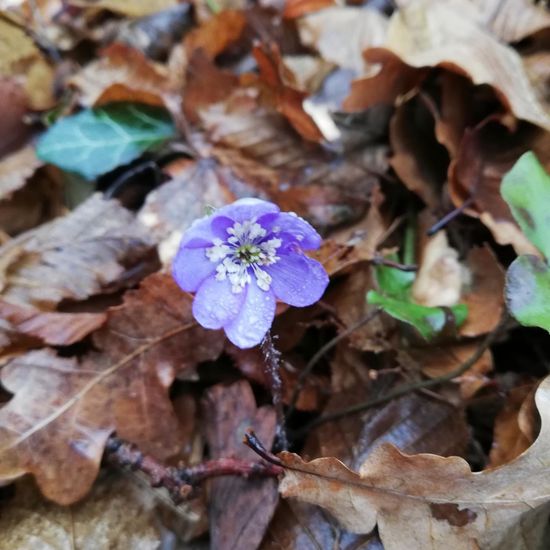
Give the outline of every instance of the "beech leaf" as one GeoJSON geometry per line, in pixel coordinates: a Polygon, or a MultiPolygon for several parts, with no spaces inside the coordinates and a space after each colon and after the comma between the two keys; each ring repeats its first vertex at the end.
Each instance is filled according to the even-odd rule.
{"type": "Polygon", "coordinates": [[[67,171],[77,173],[90,180],[117,167],[128,163],[137,158],[148,149],[157,147],[173,136],[176,131],[169,115],[164,109],[148,105],[133,103],[113,103],[94,109],[86,109],[75,115],[61,118],[44,133],[37,145],[37,154],[40,159],[53,164],[67,171]]]}

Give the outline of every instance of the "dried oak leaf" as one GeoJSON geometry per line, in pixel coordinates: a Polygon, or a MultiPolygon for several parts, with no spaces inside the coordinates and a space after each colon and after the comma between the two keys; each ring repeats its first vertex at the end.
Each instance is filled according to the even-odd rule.
{"type": "Polygon", "coordinates": [[[176,453],[179,446],[179,425],[168,397],[168,390],[175,376],[188,376],[198,362],[217,358],[223,346],[223,335],[216,331],[208,331],[195,324],[191,311],[191,297],[180,291],[169,275],[157,274],[145,279],[138,290],[128,292],[122,305],[109,309],[106,325],[93,335],[94,350],[80,359],[58,357],[53,350],[47,349],[28,353],[11,361],[2,370],[2,384],[14,396],[0,411],[0,479],[11,480],[31,472],[45,496],[61,504],[70,504],[82,498],[89,490],[97,474],[104,444],[108,436],[115,430],[119,436],[137,445],[144,451],[162,459],[176,453]]]}
{"type": "Polygon", "coordinates": [[[133,214],[113,200],[106,200],[97,193],[69,214],[21,235],[0,247],[0,295],[4,300],[15,303],[34,305],[42,309],[53,309],[62,299],[83,300],[92,295],[129,286],[150,270],[156,259],[152,257],[154,243],[147,230],[135,220],[133,214]]]}
{"type": "Polygon", "coordinates": [[[281,453],[280,457],[285,467],[285,475],[280,487],[283,496],[291,496],[322,506],[335,516],[344,527],[356,533],[368,533],[377,525],[383,545],[388,550],[438,548],[469,549],[473,547],[530,549],[541,547],[548,520],[548,479],[550,444],[550,378],[546,378],[539,387],[535,399],[541,419],[541,432],[532,446],[512,462],[498,468],[473,474],[466,461],[458,457],[445,458],[430,454],[406,455],[391,445],[384,444],[374,450],[356,473],[334,458],[321,458],[307,463],[292,453],[281,453]]]}
{"type": "Polygon", "coordinates": [[[2,201],[10,199],[14,192],[22,188],[28,180],[40,166],[44,163],[37,158],[33,145],[27,145],[12,153],[3,157],[0,161],[0,200],[2,201]]]}
{"type": "MultiPolygon", "coordinates": [[[[209,510],[211,543],[212,547],[221,550],[244,548],[257,548],[271,519],[278,501],[275,479],[244,479],[236,477],[212,479],[211,485],[209,510]]],[[[230,456],[247,460],[256,460],[256,455],[242,443],[245,431],[250,427],[256,432],[266,446],[270,448],[273,442],[276,424],[275,413],[271,406],[257,407],[252,390],[248,382],[240,381],[230,386],[216,385],[208,390],[203,400],[206,439],[209,445],[211,458],[218,458],[230,456]]]]}
{"type": "Polygon", "coordinates": [[[122,43],[114,43],[100,51],[99,58],[93,61],[69,79],[68,84],[78,89],[80,103],[85,106],[97,106],[110,102],[123,101],[139,102],[159,106],[164,106],[167,99],[176,92],[172,89],[169,72],[166,68],[150,60],[140,51],[122,43]]]}
{"type": "MultiPolygon", "coordinates": [[[[359,414],[351,415],[324,424],[309,433],[304,452],[308,456],[335,456],[351,468],[357,468],[375,447],[383,442],[391,442],[406,452],[430,452],[447,456],[464,452],[468,438],[468,432],[463,412],[452,405],[423,394],[410,394],[359,414]]],[[[361,537],[345,531],[323,511],[311,505],[290,500],[281,503],[262,545],[262,550],[281,548],[276,543],[285,540],[284,549],[321,548],[358,548],[363,546],[351,544],[361,542],[361,537]]],[[[374,379],[369,376],[368,363],[360,353],[340,344],[330,365],[333,375],[333,392],[325,410],[325,415],[364,401],[370,396],[384,395],[401,382],[396,376],[386,374],[374,379]]]]}

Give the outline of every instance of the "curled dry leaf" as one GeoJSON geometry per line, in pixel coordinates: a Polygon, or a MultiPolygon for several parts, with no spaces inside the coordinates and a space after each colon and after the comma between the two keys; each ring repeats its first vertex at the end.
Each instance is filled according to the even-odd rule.
{"type": "Polygon", "coordinates": [[[468,549],[476,545],[481,548],[511,547],[528,549],[541,547],[548,518],[548,460],[550,440],[550,378],[546,378],[538,388],[535,399],[541,419],[541,431],[533,445],[512,462],[498,468],[473,474],[465,460],[457,457],[445,458],[429,454],[405,455],[393,446],[384,444],[374,450],[356,473],[334,458],[325,458],[305,462],[292,453],[281,453],[280,457],[285,467],[285,476],[279,488],[283,495],[320,505],[334,515],[345,528],[358,533],[368,533],[377,525],[385,550],[433,548],[468,549]]]}
{"type": "Polygon", "coordinates": [[[68,84],[75,87],[80,91],[79,100],[82,105],[90,107],[116,101],[138,102],[158,106],[164,106],[167,99],[175,92],[172,88],[168,72],[165,67],[155,63],[138,50],[121,43],[114,43],[101,51],[99,59],[91,62],[83,69],[69,79],[68,84]]]}
{"type": "Polygon", "coordinates": [[[92,295],[113,290],[130,285],[150,269],[155,260],[151,255],[154,244],[146,229],[137,222],[131,213],[114,201],[106,200],[99,195],[94,195],[71,213],[23,234],[0,247],[0,294],[5,300],[16,303],[35,305],[41,309],[54,308],[62,299],[83,300],[92,295]]]}
{"type": "Polygon", "coordinates": [[[115,430],[120,437],[136,444],[145,452],[163,459],[176,453],[179,446],[179,425],[168,397],[168,390],[176,374],[189,375],[197,362],[216,359],[223,347],[223,337],[219,332],[202,329],[194,322],[191,311],[191,297],[178,291],[170,275],[157,274],[146,279],[138,290],[129,292],[122,305],[109,310],[106,325],[93,335],[95,350],[80,359],[59,357],[50,349],[30,352],[11,361],[2,369],[2,383],[14,396],[0,411],[0,479],[11,480],[32,472],[45,496],[61,504],[70,504],[82,498],[89,490],[97,474],[104,444],[109,435],[115,430]]]}
{"type": "Polygon", "coordinates": [[[289,82],[293,77],[284,64],[278,47],[274,42],[267,46],[254,46],[253,54],[260,69],[260,80],[268,89],[263,91],[272,97],[276,109],[286,118],[297,132],[305,139],[315,142],[323,141],[323,135],[312,117],[304,110],[303,102],[308,95],[298,89],[295,82],[289,82]]]}
{"type": "Polygon", "coordinates": [[[141,17],[154,14],[163,10],[166,10],[177,6],[179,0],[95,0],[91,2],[88,0],[70,0],[70,5],[86,8],[90,8],[94,10],[100,9],[104,9],[112,11],[116,13],[130,17],[141,17]]]}
{"type": "Polygon", "coordinates": [[[495,421],[493,442],[489,457],[490,459],[489,467],[494,468],[509,463],[529,448],[535,439],[538,428],[538,420],[535,407],[534,396],[537,385],[531,384],[526,384],[512,389],[509,394],[503,408],[499,413],[495,421]]]}
{"type": "MultiPolygon", "coordinates": [[[[278,499],[275,479],[245,479],[234,477],[212,479],[211,485],[209,513],[211,525],[210,530],[212,548],[227,550],[241,548],[257,548],[262,539],[275,509],[278,499]]],[[[248,382],[240,381],[230,386],[216,385],[207,391],[203,401],[206,436],[212,459],[230,456],[255,461],[256,455],[242,443],[245,431],[251,427],[269,449],[274,439],[276,423],[275,413],[272,407],[268,406],[257,408],[252,390],[248,382]]]]}
{"type": "Polygon", "coordinates": [[[458,260],[458,252],[450,246],[445,232],[441,231],[428,238],[422,249],[420,261],[420,266],[412,287],[412,298],[416,303],[427,306],[449,306],[456,305],[460,300],[463,281],[465,275],[464,270],[458,260]]]}

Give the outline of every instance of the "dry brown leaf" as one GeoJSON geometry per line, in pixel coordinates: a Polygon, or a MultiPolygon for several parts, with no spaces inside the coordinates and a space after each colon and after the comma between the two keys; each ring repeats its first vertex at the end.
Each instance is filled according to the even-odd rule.
{"type": "Polygon", "coordinates": [[[69,4],[80,7],[95,9],[104,9],[112,11],[116,13],[130,17],[141,17],[154,14],[163,10],[166,10],[177,6],[179,0],[69,0],[69,4]]]}
{"type": "Polygon", "coordinates": [[[504,284],[505,274],[497,259],[489,247],[487,245],[477,248],[472,248],[468,254],[465,262],[469,274],[468,279],[463,288],[461,303],[465,303],[468,308],[468,315],[466,320],[459,330],[460,336],[473,337],[488,333],[496,327],[504,311],[504,284]]]}
{"type": "Polygon", "coordinates": [[[0,137],[0,156],[12,153],[21,147],[27,139],[30,134],[30,128],[23,120],[28,108],[26,95],[22,86],[13,78],[0,77],[0,117],[3,122],[3,131],[0,137]]]}
{"type": "Polygon", "coordinates": [[[495,88],[504,104],[519,118],[548,129],[550,128],[550,116],[539,103],[526,75],[520,56],[512,49],[500,43],[490,34],[479,27],[477,23],[456,7],[444,3],[423,1],[414,2],[395,12],[391,18],[385,47],[401,58],[403,62],[413,67],[441,67],[470,76],[475,84],[489,84],[495,88]]]}
{"type": "Polygon", "coordinates": [[[173,93],[166,68],[153,62],[138,50],[121,43],[114,43],[100,52],[100,58],[93,61],[80,71],[69,79],[68,84],[78,88],[80,92],[79,99],[80,103],[85,106],[95,106],[114,101],[131,101],[145,103],[153,105],[164,106],[164,98],[173,93]]]}
{"type": "Polygon", "coordinates": [[[82,300],[94,294],[127,286],[151,269],[151,252],[154,244],[146,229],[134,219],[133,215],[115,201],[106,200],[99,195],[94,195],[69,214],[21,235],[0,247],[0,293],[5,300],[16,303],[35,305],[41,309],[51,308],[64,299],[82,300]]]}
{"type": "Polygon", "coordinates": [[[24,186],[27,181],[33,174],[43,163],[37,157],[35,153],[35,149],[32,145],[28,145],[5,157],[0,160],[0,200],[9,199],[13,193],[24,186]]]}
{"type": "Polygon", "coordinates": [[[168,390],[176,374],[189,376],[197,362],[216,359],[223,346],[224,336],[218,331],[208,331],[196,325],[191,312],[191,297],[181,291],[169,275],[156,274],[146,279],[138,290],[127,293],[123,305],[109,309],[106,325],[94,334],[93,340],[95,349],[79,361],[75,358],[62,358],[49,349],[31,352],[11,361],[2,369],[2,383],[14,396],[0,411],[0,478],[9,481],[31,472],[45,496],[61,504],[70,504],[82,498],[89,490],[97,474],[104,444],[108,436],[115,430],[120,437],[136,444],[145,452],[162,459],[176,453],[180,444],[178,422],[168,397],[168,390]]]}
{"type": "Polygon", "coordinates": [[[518,42],[532,34],[544,29],[550,27],[550,15],[543,5],[531,0],[467,0],[445,0],[451,5],[460,10],[471,10],[470,16],[486,28],[499,39],[504,42],[518,42]]]}
{"type": "MultiPolygon", "coordinates": [[[[358,76],[366,71],[366,62],[362,54],[363,50],[372,47],[377,47],[384,44],[388,25],[388,19],[376,9],[360,7],[330,7],[305,16],[298,21],[298,27],[302,43],[317,50],[323,59],[340,67],[352,69],[358,76]]],[[[287,3],[287,10],[290,10],[287,3]]]]}
{"type": "Polygon", "coordinates": [[[294,19],[305,15],[309,13],[318,11],[335,5],[335,0],[289,0],[285,2],[284,7],[283,16],[288,19],[294,19]]]}
{"type": "MultiPolygon", "coordinates": [[[[479,344],[477,343],[467,342],[463,343],[453,343],[437,346],[413,348],[409,348],[398,351],[398,362],[412,373],[421,372],[431,378],[447,375],[458,368],[474,354],[479,344]]],[[[454,379],[460,386],[460,394],[462,399],[469,399],[479,390],[490,382],[487,374],[493,369],[493,361],[490,351],[486,351],[481,357],[466,373],[459,377],[454,379]]]]}
{"type": "Polygon", "coordinates": [[[173,163],[167,170],[172,172],[172,179],[147,195],[146,201],[138,214],[138,220],[148,227],[158,243],[159,256],[163,265],[170,265],[177,251],[182,234],[191,224],[194,220],[204,216],[209,207],[220,207],[233,201],[235,197],[224,180],[222,172],[212,161],[206,160],[173,163]]]}
{"type": "Polygon", "coordinates": [[[299,90],[293,79],[292,73],[285,66],[277,44],[273,43],[268,46],[254,46],[253,53],[260,71],[260,81],[268,88],[264,91],[264,95],[270,95],[276,108],[290,123],[297,132],[305,139],[314,142],[319,142],[323,141],[323,135],[313,118],[304,110],[303,103],[306,98],[307,94],[299,90]]]}
{"type": "Polygon", "coordinates": [[[29,482],[17,483],[15,497],[2,502],[0,517],[0,528],[2,532],[2,547],[6,549],[67,550],[73,549],[86,550],[111,549],[156,550],[162,541],[155,512],[155,499],[151,491],[140,487],[128,478],[112,474],[103,476],[86,499],[79,504],[68,507],[63,507],[47,501],[41,497],[35,487],[29,482]]]}
{"type": "MultiPolygon", "coordinates": [[[[212,548],[223,550],[243,548],[257,548],[271,519],[278,501],[275,479],[264,479],[248,480],[236,477],[227,477],[212,480],[211,484],[209,510],[211,543],[212,548]]],[[[276,421],[274,409],[269,406],[257,408],[252,390],[248,382],[240,381],[230,386],[218,385],[214,386],[207,391],[203,401],[206,437],[209,445],[211,458],[220,458],[230,456],[247,460],[256,460],[255,454],[242,443],[246,428],[252,428],[269,449],[272,445],[275,434],[276,421]]]]}
{"type": "MultiPolygon", "coordinates": [[[[15,340],[22,336],[35,338],[47,345],[69,345],[79,341],[86,336],[103,325],[107,316],[103,313],[73,313],[43,312],[35,308],[31,307],[12,304],[0,299],[0,318],[10,325],[5,330],[9,335],[9,340],[15,340]]],[[[0,332],[4,331],[0,328],[0,332]]]]}
{"type": "Polygon", "coordinates": [[[493,441],[489,457],[490,459],[489,467],[494,468],[509,463],[529,448],[535,439],[538,427],[534,398],[536,384],[527,384],[513,388],[510,392],[504,405],[495,420],[493,441]]]}
{"type": "Polygon", "coordinates": [[[357,474],[332,457],[305,462],[292,453],[281,453],[280,457],[286,469],[280,488],[283,495],[320,505],[334,515],[345,528],[358,533],[368,533],[377,525],[383,545],[388,550],[437,548],[469,549],[474,547],[531,549],[543,547],[543,538],[548,518],[548,457],[550,453],[550,377],[539,385],[535,398],[542,422],[540,434],[534,444],[514,461],[499,468],[473,474],[465,460],[457,457],[445,458],[431,454],[405,455],[393,446],[385,444],[373,450],[357,474]]]}
{"type": "Polygon", "coordinates": [[[185,36],[184,41],[185,48],[190,58],[197,50],[202,49],[207,58],[212,60],[240,39],[244,32],[247,24],[247,20],[244,11],[226,10],[215,15],[199,27],[194,29],[185,36]]]}

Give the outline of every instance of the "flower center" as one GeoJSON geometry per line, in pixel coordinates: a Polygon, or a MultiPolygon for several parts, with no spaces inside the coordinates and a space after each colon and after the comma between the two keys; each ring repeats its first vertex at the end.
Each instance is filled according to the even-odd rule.
{"type": "Polygon", "coordinates": [[[214,239],[212,247],[206,249],[206,256],[212,263],[218,263],[216,270],[216,280],[222,280],[229,279],[232,286],[232,292],[239,293],[249,284],[253,275],[259,288],[265,291],[269,290],[272,280],[270,275],[260,267],[274,264],[280,259],[276,254],[283,241],[278,238],[268,238],[267,232],[254,218],[241,223],[237,222],[227,230],[228,238],[224,241],[220,239],[214,239]]]}

